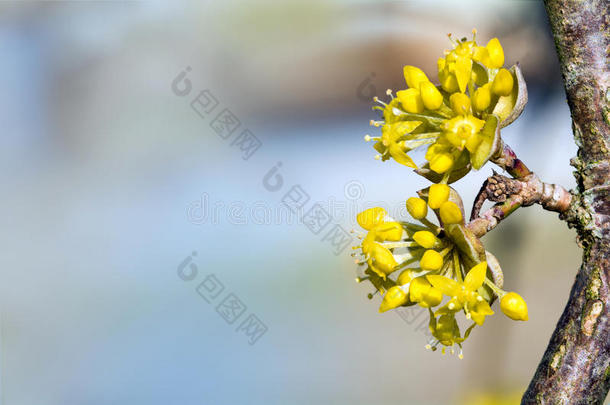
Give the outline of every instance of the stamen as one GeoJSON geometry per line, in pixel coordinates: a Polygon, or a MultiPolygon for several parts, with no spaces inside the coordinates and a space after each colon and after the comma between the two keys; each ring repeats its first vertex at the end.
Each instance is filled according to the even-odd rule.
{"type": "Polygon", "coordinates": [[[464,357],[462,348],[461,347],[459,353],[458,357],[461,361],[464,357]]]}
{"type": "Polygon", "coordinates": [[[364,140],[367,142],[369,142],[371,140],[371,136],[367,134],[367,135],[364,136],[364,140]]]}
{"type": "Polygon", "coordinates": [[[372,126],[379,127],[381,126],[386,123],[384,121],[380,121],[370,120],[370,125],[372,126]]]}
{"type": "Polygon", "coordinates": [[[377,160],[381,160],[381,158],[382,156],[378,154],[373,157],[377,160]]]}
{"type": "Polygon", "coordinates": [[[447,36],[451,42],[454,46],[457,46],[459,43],[456,42],[453,38],[451,33],[448,33],[447,36]]]}
{"type": "Polygon", "coordinates": [[[393,248],[406,247],[410,247],[419,246],[417,243],[413,242],[382,242],[381,245],[389,249],[393,248]]]}
{"type": "Polygon", "coordinates": [[[387,89],[386,92],[387,95],[391,97],[391,99],[394,99],[394,95],[393,97],[392,91],[391,89],[387,89]]]}
{"type": "Polygon", "coordinates": [[[374,98],[373,96],[373,101],[378,103],[384,106],[387,106],[387,104],[379,99],[376,95],[374,98]]]}

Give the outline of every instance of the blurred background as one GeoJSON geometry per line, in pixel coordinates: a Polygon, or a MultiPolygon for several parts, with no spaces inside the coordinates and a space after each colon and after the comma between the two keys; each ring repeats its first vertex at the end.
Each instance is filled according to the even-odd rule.
{"type": "MultiPolygon", "coordinates": [[[[1,111],[0,182],[3,186],[2,210],[0,391],[2,404],[402,404],[515,404],[533,374],[567,298],[581,255],[573,233],[552,213],[533,207],[519,210],[482,240],[503,264],[506,288],[519,292],[529,302],[530,322],[513,322],[497,311],[464,345],[464,359],[425,350],[425,311],[378,314],[379,297],[367,298],[373,287],[355,283],[356,270],[344,232],[355,226],[355,213],[379,203],[393,212],[402,211],[405,199],[427,184],[395,161],[380,163],[362,135],[377,133],[368,120],[375,118],[370,99],[404,87],[403,65],[417,65],[435,77],[436,60],[450,45],[446,33],[467,37],[476,26],[480,44],[497,35],[504,47],[507,66],[520,61],[531,98],[521,118],[502,133],[522,159],[546,181],[575,186],[568,160],[576,153],[556,55],[541,1],[309,1],[137,2],[4,2],[0,3],[1,111]],[[313,229],[298,219],[315,206],[328,213],[325,229],[313,229]]],[[[456,185],[468,207],[491,168],[487,166],[456,185]]]]}

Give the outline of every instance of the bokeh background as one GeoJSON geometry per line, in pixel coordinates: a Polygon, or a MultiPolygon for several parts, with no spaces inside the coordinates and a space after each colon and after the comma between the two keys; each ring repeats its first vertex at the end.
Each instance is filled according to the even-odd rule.
{"type": "MultiPolygon", "coordinates": [[[[3,187],[0,269],[1,335],[0,386],[2,405],[62,404],[458,404],[515,403],[531,378],[562,309],[581,258],[574,234],[553,214],[534,207],[519,210],[483,240],[503,265],[507,288],[520,292],[529,302],[530,322],[512,322],[498,311],[465,342],[465,359],[424,350],[427,340],[417,320],[377,312],[380,298],[366,299],[372,287],[354,282],[356,269],[347,249],[337,256],[324,234],[334,223],[351,230],[357,211],[378,204],[397,211],[425,182],[394,162],[379,163],[362,135],[376,131],[370,127],[372,95],[384,96],[386,88],[403,89],[402,65],[412,64],[434,73],[436,59],[450,44],[445,33],[468,37],[476,26],[480,43],[499,36],[509,64],[521,62],[531,98],[521,118],[502,133],[523,160],[546,181],[574,187],[569,160],[577,150],[571,138],[569,113],[542,2],[534,1],[309,1],[137,2],[0,2],[1,110],[0,183],[3,187]],[[317,201],[332,214],[332,225],[317,235],[282,206],[282,198],[296,184],[310,197],[306,210],[317,201]],[[215,116],[227,107],[241,123],[231,138],[225,140],[210,127],[215,116]],[[231,292],[247,309],[230,325],[216,309],[231,292]],[[213,113],[198,115],[190,104],[204,89],[219,102],[213,113]],[[262,143],[247,161],[235,139],[246,128],[262,143]],[[196,290],[211,275],[226,288],[209,303],[196,290]],[[239,326],[252,313],[267,329],[254,343],[239,326]],[[263,178],[279,161],[283,186],[276,192],[264,187],[263,178]],[[171,82],[188,67],[189,85],[178,95],[171,82]],[[179,268],[194,279],[179,278],[179,268]]],[[[489,165],[456,185],[468,205],[491,170],[489,165]]]]}

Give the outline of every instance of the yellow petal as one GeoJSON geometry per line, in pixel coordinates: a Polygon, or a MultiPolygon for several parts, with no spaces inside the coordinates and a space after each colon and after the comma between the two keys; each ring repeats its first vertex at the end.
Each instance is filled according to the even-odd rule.
{"type": "Polygon", "coordinates": [[[415,88],[410,88],[406,90],[397,91],[396,95],[405,111],[409,113],[419,113],[423,112],[424,108],[423,101],[421,98],[420,92],[415,88]]]}
{"type": "Polygon", "coordinates": [[[490,67],[490,57],[488,49],[485,47],[477,46],[479,47],[475,47],[472,58],[475,61],[479,62],[488,67],[490,67]]]}
{"type": "Polygon", "coordinates": [[[378,226],[375,230],[378,236],[381,240],[388,241],[399,241],[402,239],[403,229],[401,225],[397,222],[387,222],[378,226]]]}
{"type": "Polygon", "coordinates": [[[429,81],[425,73],[420,69],[414,66],[406,65],[403,69],[405,80],[409,88],[419,89],[421,82],[427,82],[429,81]]]}
{"type": "Polygon", "coordinates": [[[466,91],[469,80],[470,82],[472,67],[472,61],[469,57],[463,56],[458,56],[455,67],[455,73],[459,88],[462,93],[466,91]]]}
{"type": "Polygon", "coordinates": [[[487,262],[481,262],[475,266],[470,269],[464,280],[464,285],[468,291],[475,291],[483,285],[485,279],[487,267],[487,262]]]}
{"type": "Polygon", "coordinates": [[[446,92],[451,93],[455,92],[459,89],[457,80],[454,74],[445,69],[445,70],[439,72],[439,79],[441,86],[446,92]]]}
{"type": "Polygon", "coordinates": [[[504,54],[503,49],[498,38],[493,38],[487,43],[486,48],[489,55],[489,63],[488,67],[493,68],[499,68],[503,66],[504,62],[504,54]]]}
{"type": "Polygon", "coordinates": [[[478,88],[474,93],[472,100],[472,104],[473,108],[477,111],[482,111],[486,110],[489,106],[491,102],[491,95],[490,86],[491,85],[487,84],[478,88]]]}
{"type": "Polygon", "coordinates": [[[404,269],[399,275],[397,279],[397,284],[401,286],[406,284],[410,282],[413,278],[415,271],[414,269],[404,269]]]}
{"type": "Polygon", "coordinates": [[[398,264],[389,250],[378,243],[374,243],[370,253],[371,257],[369,260],[369,264],[373,270],[381,277],[385,280],[387,275],[392,273],[397,265],[398,264]]]}
{"type": "Polygon", "coordinates": [[[380,207],[373,207],[375,208],[370,208],[358,214],[356,219],[359,225],[366,230],[370,230],[374,227],[384,222],[384,218],[387,214],[386,210],[380,207]]]}
{"type": "Polygon", "coordinates": [[[453,110],[457,115],[468,115],[470,112],[471,104],[471,100],[466,94],[462,93],[455,93],[450,96],[450,103],[453,110]]]}
{"type": "Polygon", "coordinates": [[[391,144],[389,148],[389,152],[392,157],[399,163],[408,167],[417,169],[418,168],[416,164],[413,160],[407,153],[401,145],[397,144],[391,144]]]}
{"type": "Polygon", "coordinates": [[[423,299],[424,295],[431,287],[430,283],[426,279],[423,275],[412,280],[410,284],[409,291],[410,300],[414,302],[419,302],[423,299]]]}
{"type": "Polygon", "coordinates": [[[487,301],[483,300],[484,301],[477,301],[473,308],[471,308],[470,313],[473,321],[478,325],[483,325],[486,316],[495,314],[494,313],[487,301]]]}
{"type": "Polygon", "coordinates": [[[420,305],[424,307],[433,307],[438,305],[441,303],[443,296],[442,292],[438,289],[433,287],[428,289],[424,296],[420,305]]]}
{"type": "Polygon", "coordinates": [[[427,275],[426,278],[434,287],[438,289],[445,295],[452,297],[457,295],[460,289],[460,286],[458,282],[452,279],[443,276],[437,275],[427,275]]]}

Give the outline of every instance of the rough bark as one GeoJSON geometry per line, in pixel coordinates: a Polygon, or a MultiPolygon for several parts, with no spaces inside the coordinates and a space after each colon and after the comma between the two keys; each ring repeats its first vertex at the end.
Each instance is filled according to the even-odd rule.
{"type": "Polygon", "coordinates": [[[577,157],[572,160],[578,182],[570,210],[562,216],[577,230],[579,240],[584,249],[582,266],[578,272],[565,309],[550,340],[548,347],[522,400],[522,404],[602,404],[610,387],[610,320],[608,314],[610,302],[610,71],[610,6],[607,0],[544,0],[554,37],[573,121],[574,140],[579,148],[577,157]]]}

